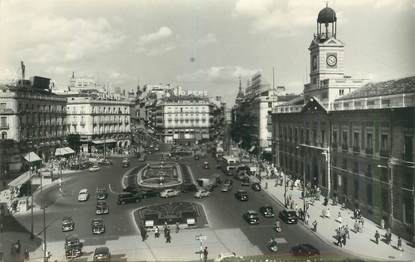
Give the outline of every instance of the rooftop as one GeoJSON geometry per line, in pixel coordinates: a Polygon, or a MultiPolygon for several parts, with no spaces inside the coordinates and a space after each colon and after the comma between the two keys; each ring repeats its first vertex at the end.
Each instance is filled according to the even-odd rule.
{"type": "Polygon", "coordinates": [[[353,92],[345,95],[335,100],[339,101],[360,98],[364,98],[380,96],[395,95],[407,93],[415,93],[415,76],[410,76],[412,77],[408,77],[395,80],[391,80],[382,82],[374,83],[369,83],[360,88],[353,92]]]}

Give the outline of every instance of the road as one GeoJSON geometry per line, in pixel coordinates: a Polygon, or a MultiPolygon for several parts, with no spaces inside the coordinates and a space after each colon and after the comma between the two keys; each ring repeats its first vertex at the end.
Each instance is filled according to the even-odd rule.
{"type": "MultiPolygon", "coordinates": [[[[69,175],[64,178],[62,185],[63,193],[55,186],[46,188],[36,196],[35,202],[39,204],[43,201],[47,204],[46,212],[47,238],[48,242],[54,242],[63,241],[67,233],[61,232],[61,221],[63,216],[71,216],[76,223],[74,232],[84,241],[85,246],[105,245],[109,241],[115,241],[125,236],[140,235],[132,217],[132,212],[140,206],[176,201],[194,201],[202,204],[207,214],[209,228],[213,230],[230,229],[240,229],[252,244],[265,254],[270,253],[265,245],[271,238],[276,236],[280,244],[278,253],[284,254],[288,252],[291,247],[299,243],[309,243],[318,248],[323,255],[349,256],[323,242],[302,225],[286,225],[282,223],[283,231],[277,234],[273,231],[272,225],[276,220],[260,217],[260,225],[248,225],[242,217],[243,213],[249,209],[258,210],[263,205],[272,205],[278,213],[283,208],[271,198],[264,191],[256,192],[249,187],[242,187],[238,181],[234,181],[232,192],[221,192],[219,187],[207,198],[201,199],[194,199],[192,193],[183,194],[178,197],[169,199],[152,198],[144,200],[138,204],[117,205],[116,200],[117,194],[123,190],[123,177],[127,172],[131,173],[144,164],[136,159],[131,158],[131,168],[121,168],[121,158],[114,158],[112,166],[103,167],[100,171],[92,173],[87,171],[82,173],[69,175]],[[107,201],[110,207],[110,214],[103,216],[106,227],[106,233],[102,235],[92,235],[90,222],[95,216],[95,191],[98,186],[107,188],[109,196],[107,201]],[[245,188],[249,194],[249,201],[243,202],[236,200],[233,193],[240,188],[245,188]],[[83,188],[87,188],[91,194],[88,202],[77,202],[78,191],[83,188]]],[[[209,154],[199,160],[185,159],[179,161],[189,166],[195,178],[207,178],[215,174],[220,174],[224,178],[229,178],[216,169],[216,162],[209,154]],[[204,161],[209,161],[211,169],[204,169],[202,165],[204,161]]],[[[34,232],[40,236],[43,228],[42,212],[34,212],[34,232]]],[[[30,215],[18,216],[19,222],[30,230],[30,215]]],[[[162,151],[166,151],[168,147],[162,144],[161,151],[149,156],[149,160],[155,160],[159,158],[162,151]]],[[[125,183],[135,183],[135,176],[127,176],[125,183]]]]}

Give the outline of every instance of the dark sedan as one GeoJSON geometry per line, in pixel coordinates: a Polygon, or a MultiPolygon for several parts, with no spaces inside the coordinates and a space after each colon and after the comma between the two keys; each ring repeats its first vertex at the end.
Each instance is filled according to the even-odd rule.
{"type": "Polygon", "coordinates": [[[320,251],[316,248],[313,246],[309,244],[300,244],[291,248],[290,253],[294,256],[300,256],[306,258],[315,257],[320,255],[320,251]]]}
{"type": "Polygon", "coordinates": [[[253,183],[251,186],[251,188],[255,191],[261,191],[261,185],[258,183],[253,183]]]}
{"type": "Polygon", "coordinates": [[[262,206],[259,210],[260,213],[266,218],[270,218],[275,217],[274,209],[270,206],[262,206]]]}
{"type": "Polygon", "coordinates": [[[109,249],[106,247],[99,247],[95,249],[93,260],[94,262],[99,261],[104,261],[109,262],[111,257],[111,255],[109,249]]]}
{"type": "Polygon", "coordinates": [[[248,201],[248,195],[247,191],[243,190],[238,190],[235,194],[235,198],[241,201],[248,201]]]}
{"type": "Polygon", "coordinates": [[[259,216],[257,212],[252,210],[248,210],[247,212],[243,214],[243,218],[251,225],[255,224],[259,224],[259,216]]]}
{"type": "Polygon", "coordinates": [[[295,210],[285,209],[282,211],[280,211],[279,216],[285,223],[290,224],[296,224],[298,221],[297,215],[295,210]]]}

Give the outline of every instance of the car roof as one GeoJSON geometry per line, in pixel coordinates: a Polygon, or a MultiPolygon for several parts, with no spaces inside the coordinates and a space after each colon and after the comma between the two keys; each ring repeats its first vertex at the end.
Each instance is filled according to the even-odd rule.
{"type": "Polygon", "coordinates": [[[96,217],[92,219],[92,222],[103,222],[103,218],[100,217],[96,217]]]}
{"type": "Polygon", "coordinates": [[[86,188],[82,189],[81,189],[79,193],[84,193],[88,192],[88,189],[84,189],[86,188]]]}
{"type": "Polygon", "coordinates": [[[109,253],[109,248],[107,247],[98,247],[95,249],[95,253],[109,253]]]}
{"type": "Polygon", "coordinates": [[[305,243],[303,244],[298,245],[304,247],[308,249],[317,250],[315,247],[310,244],[305,243]]]}

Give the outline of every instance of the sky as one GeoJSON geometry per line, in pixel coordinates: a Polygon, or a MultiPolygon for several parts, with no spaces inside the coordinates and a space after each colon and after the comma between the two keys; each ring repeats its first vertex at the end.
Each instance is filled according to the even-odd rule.
{"type": "Polygon", "coordinates": [[[20,73],[20,61],[25,61],[27,77],[37,75],[51,78],[57,87],[66,87],[73,71],[79,77],[92,77],[128,90],[138,85],[168,83],[192,90],[207,90],[211,96],[222,95],[227,103],[232,104],[238,90],[239,76],[245,88],[248,79],[259,70],[271,84],[273,67],[276,73],[275,85],[285,86],[289,93],[301,93],[304,84],[310,80],[307,76],[309,61],[308,48],[315,32],[318,12],[327,4],[337,12],[337,38],[345,43],[345,74],[360,78],[367,78],[374,82],[415,75],[415,0],[192,0],[37,0],[0,0],[0,80],[16,79],[20,73]]]}

